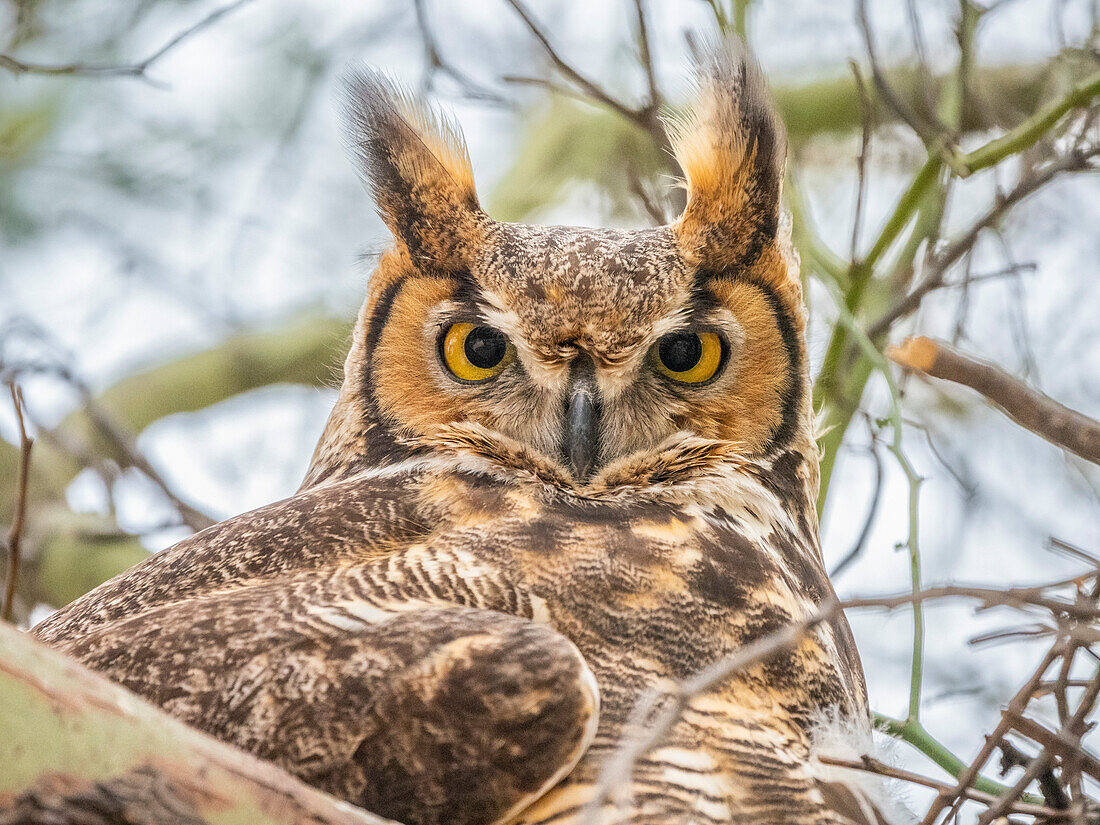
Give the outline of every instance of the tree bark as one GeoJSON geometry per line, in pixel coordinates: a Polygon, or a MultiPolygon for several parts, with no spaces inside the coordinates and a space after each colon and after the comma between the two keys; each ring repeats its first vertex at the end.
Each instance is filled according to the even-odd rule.
{"type": "Polygon", "coordinates": [[[11,823],[60,822],[189,825],[249,822],[258,825],[396,825],[309,787],[277,767],[195,731],[130,692],[6,624],[0,623],[0,798],[0,825],[11,823]]]}

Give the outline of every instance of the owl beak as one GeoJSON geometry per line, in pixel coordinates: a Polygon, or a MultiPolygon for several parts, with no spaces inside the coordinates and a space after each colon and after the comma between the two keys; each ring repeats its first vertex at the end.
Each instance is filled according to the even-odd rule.
{"type": "Polygon", "coordinates": [[[564,433],[563,453],[575,478],[580,481],[586,480],[593,468],[598,452],[599,403],[594,381],[588,377],[572,382],[571,393],[567,406],[564,433]]]}

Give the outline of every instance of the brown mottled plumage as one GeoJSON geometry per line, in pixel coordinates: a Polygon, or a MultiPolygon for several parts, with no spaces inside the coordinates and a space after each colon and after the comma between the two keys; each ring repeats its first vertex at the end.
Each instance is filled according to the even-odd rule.
{"type": "MultiPolygon", "coordinates": [[[[282,765],[315,785],[384,815],[409,823],[574,823],[640,694],[688,676],[746,644],[809,614],[832,593],[819,550],[815,506],[818,476],[797,265],[779,204],[785,142],[753,63],[720,46],[699,61],[699,105],[672,130],[690,194],[684,214],[671,226],[635,232],[500,224],[480,211],[464,146],[454,130],[375,74],[356,74],[349,84],[352,144],[397,245],[381,259],[355,330],[340,394],[302,488],[294,497],[208,528],[102,586],[38,626],[36,634],[205,730],[282,765]],[[460,350],[482,365],[461,380],[448,354],[448,336],[463,323],[482,330],[484,350],[460,350]],[[720,344],[705,380],[681,380],[705,336],[720,344]]],[[[864,736],[869,727],[862,672],[847,623],[839,617],[797,645],[693,700],[667,739],[636,765],[627,806],[606,810],[606,823],[865,823],[883,816],[854,776],[825,772],[813,757],[817,729],[827,717],[864,736]]]]}

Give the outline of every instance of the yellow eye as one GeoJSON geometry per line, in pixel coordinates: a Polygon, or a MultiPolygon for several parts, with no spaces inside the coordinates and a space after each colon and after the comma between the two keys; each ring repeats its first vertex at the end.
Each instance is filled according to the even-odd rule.
{"type": "Polygon", "coordinates": [[[483,382],[501,373],[513,356],[513,348],[503,334],[492,327],[475,325],[471,323],[455,323],[448,328],[441,341],[440,348],[443,361],[454,377],[462,381],[483,382]]]}
{"type": "Polygon", "coordinates": [[[689,384],[700,384],[708,381],[715,376],[723,360],[723,347],[719,335],[709,332],[701,332],[679,331],[666,335],[659,339],[653,350],[654,361],[659,372],[678,382],[689,384]]]}

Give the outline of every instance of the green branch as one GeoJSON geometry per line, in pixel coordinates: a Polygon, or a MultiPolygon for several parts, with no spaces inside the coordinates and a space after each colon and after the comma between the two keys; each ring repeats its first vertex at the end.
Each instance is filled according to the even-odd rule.
{"type": "MultiPolygon", "coordinates": [[[[926,756],[957,780],[969,766],[959,758],[927,731],[919,721],[912,719],[902,721],[874,712],[873,719],[875,727],[892,737],[904,741],[926,756]]],[[[999,797],[1012,789],[979,775],[973,782],[973,788],[999,797]]],[[[1019,799],[1034,804],[1045,804],[1044,800],[1029,794],[1023,794],[1019,799]]]]}
{"type": "Polygon", "coordinates": [[[1072,110],[1086,106],[1100,93],[1100,71],[1077,83],[1064,97],[1050,103],[1004,135],[971,152],[957,157],[954,162],[963,177],[994,165],[1011,156],[1029,148],[1039,141],[1063,116],[1072,110]]]}
{"type": "MultiPolygon", "coordinates": [[[[909,488],[908,515],[908,535],[904,545],[908,551],[912,593],[917,594],[922,589],[919,541],[919,490],[923,479],[915,470],[903,449],[904,428],[900,403],[900,394],[888,361],[858,324],[849,310],[845,307],[842,296],[838,291],[832,290],[838,313],[838,324],[848,330],[862,353],[886,382],[889,390],[892,437],[890,450],[906,476],[909,488]]],[[[914,626],[911,665],[910,691],[907,721],[915,722],[919,719],[923,673],[925,630],[923,604],[915,599],[912,606],[914,626]]]]}

